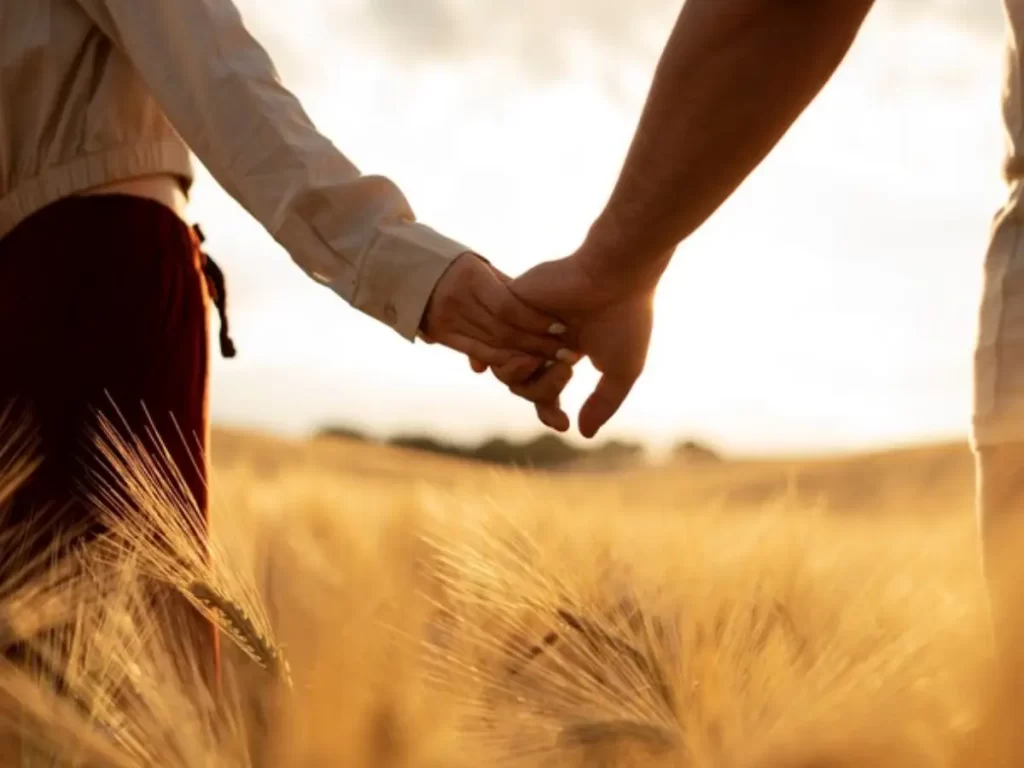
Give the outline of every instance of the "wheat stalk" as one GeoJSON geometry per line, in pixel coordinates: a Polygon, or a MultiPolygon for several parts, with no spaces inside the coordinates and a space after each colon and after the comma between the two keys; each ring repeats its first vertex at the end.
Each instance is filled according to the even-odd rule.
{"type": "Polygon", "coordinates": [[[290,667],[273,639],[273,631],[253,576],[245,570],[219,537],[209,535],[196,504],[160,435],[149,435],[156,452],[137,436],[127,438],[108,420],[102,420],[97,445],[104,464],[118,479],[117,483],[101,483],[101,491],[93,495],[109,533],[105,548],[112,562],[130,553],[139,558],[139,567],[152,578],[179,592],[253,661],[290,687],[290,667]]]}
{"type": "Polygon", "coordinates": [[[202,582],[194,582],[188,586],[189,594],[196,600],[219,618],[218,626],[227,627],[237,646],[253,661],[264,670],[280,680],[290,689],[293,685],[288,662],[281,651],[259,628],[240,604],[202,582]]]}

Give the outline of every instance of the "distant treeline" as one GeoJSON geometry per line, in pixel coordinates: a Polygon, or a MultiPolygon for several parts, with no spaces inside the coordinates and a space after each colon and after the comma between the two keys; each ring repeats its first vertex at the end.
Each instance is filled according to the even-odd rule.
{"type": "MultiPolygon", "coordinates": [[[[358,430],[336,426],[319,430],[318,437],[379,442],[399,447],[508,466],[554,469],[576,465],[613,466],[638,460],[644,455],[644,447],[638,443],[615,440],[608,441],[591,448],[577,446],[552,433],[546,433],[524,441],[514,441],[499,437],[490,439],[476,445],[464,445],[421,434],[401,435],[379,441],[358,430]]],[[[674,453],[678,458],[690,461],[716,461],[720,458],[713,449],[693,441],[684,441],[675,446],[674,453]]]]}

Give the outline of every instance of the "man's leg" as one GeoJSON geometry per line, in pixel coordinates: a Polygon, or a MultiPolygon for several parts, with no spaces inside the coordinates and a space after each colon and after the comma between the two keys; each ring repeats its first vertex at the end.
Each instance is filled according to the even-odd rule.
{"type": "Polygon", "coordinates": [[[1016,597],[1024,597],[1024,566],[1024,539],[1024,222],[1018,201],[1022,190],[1015,189],[1008,204],[995,219],[984,267],[984,287],[980,310],[974,372],[973,439],[976,463],[977,509],[984,567],[998,645],[1003,646],[1016,631],[1016,597]]]}
{"type": "Polygon", "coordinates": [[[1018,617],[1015,608],[1018,597],[1024,597],[1024,478],[1024,441],[976,448],[977,504],[985,578],[988,586],[990,606],[997,643],[1001,646],[1008,642],[1010,636],[1016,636],[1023,627],[1015,626],[1024,616],[1018,617]]]}
{"type": "MultiPolygon", "coordinates": [[[[99,490],[90,471],[97,468],[92,437],[98,425],[96,413],[101,411],[124,436],[141,436],[151,450],[157,448],[149,436],[155,429],[195,501],[194,509],[182,509],[181,514],[198,514],[201,528],[207,524],[206,450],[208,439],[208,399],[207,296],[198,244],[189,228],[170,211],[156,203],[124,196],[70,198],[37,213],[0,242],[0,358],[5,362],[0,378],[0,403],[13,402],[34,421],[43,465],[16,494],[6,524],[30,525],[50,531],[101,532],[88,497],[99,490]]],[[[207,624],[204,657],[214,663],[216,652],[214,636],[207,624]]],[[[107,476],[112,491],[126,495],[116,476],[107,476]]]]}

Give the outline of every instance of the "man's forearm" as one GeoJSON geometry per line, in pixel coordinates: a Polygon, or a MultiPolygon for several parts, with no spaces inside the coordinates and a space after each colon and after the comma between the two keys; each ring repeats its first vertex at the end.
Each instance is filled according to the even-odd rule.
{"type": "Polygon", "coordinates": [[[606,207],[593,226],[580,252],[592,265],[619,280],[652,284],[664,269],[675,247],[712,215],[772,149],[832,75],[847,52],[871,6],[873,0],[687,0],[657,68],[643,113],[618,181],[606,207]]]}

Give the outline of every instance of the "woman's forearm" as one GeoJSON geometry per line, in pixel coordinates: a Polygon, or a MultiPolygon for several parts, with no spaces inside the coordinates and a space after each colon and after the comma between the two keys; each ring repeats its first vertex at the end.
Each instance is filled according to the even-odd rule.
{"type": "Polygon", "coordinates": [[[399,187],[385,177],[364,174],[316,128],[295,95],[281,83],[266,50],[248,32],[233,0],[78,0],[81,6],[129,58],[175,128],[221,186],[266,228],[305,272],[362,311],[389,326],[411,341],[416,335],[434,287],[453,260],[470,249],[415,221],[413,210],[399,187]]]}

